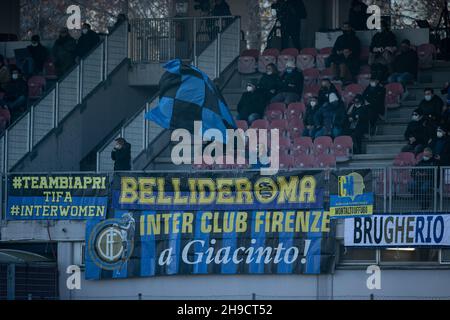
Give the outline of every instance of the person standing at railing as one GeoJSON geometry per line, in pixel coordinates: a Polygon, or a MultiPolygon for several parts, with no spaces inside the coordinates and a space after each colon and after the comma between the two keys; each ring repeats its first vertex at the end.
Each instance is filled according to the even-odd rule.
{"type": "Polygon", "coordinates": [[[413,180],[410,186],[410,191],[414,196],[414,198],[420,202],[421,208],[422,210],[426,210],[430,207],[433,189],[434,174],[433,167],[439,166],[439,161],[435,159],[432,149],[427,147],[424,150],[423,156],[421,161],[419,161],[416,167],[420,167],[424,169],[412,169],[411,174],[413,180]]]}
{"type": "Polygon", "coordinates": [[[433,150],[434,156],[436,160],[438,160],[441,166],[450,166],[450,138],[447,134],[447,129],[442,126],[437,128],[435,136],[431,140],[428,146],[433,150]]]}
{"type": "Polygon", "coordinates": [[[100,41],[100,37],[99,36],[96,32],[92,30],[90,24],[86,23],[84,23],[82,27],[82,34],[78,40],[77,42],[76,51],[77,62],[81,59],[85,57],[100,41]]]}
{"type": "Polygon", "coordinates": [[[76,40],[69,34],[69,30],[67,28],[63,28],[60,32],[59,37],[55,42],[52,52],[55,59],[55,65],[57,76],[60,77],[64,75],[67,71],[75,65],[76,47],[76,40]]]}
{"type": "Polygon", "coordinates": [[[114,171],[127,171],[131,170],[131,144],[127,142],[124,138],[119,138],[115,140],[116,143],[112,152],[111,153],[111,158],[114,162],[114,171]]]}
{"type": "Polygon", "coordinates": [[[301,48],[301,20],[307,18],[307,13],[306,8],[302,0],[278,0],[272,5],[272,9],[276,10],[277,18],[280,23],[281,27],[282,49],[289,48],[289,40],[292,39],[293,45],[296,48],[300,50],[301,48]]]}

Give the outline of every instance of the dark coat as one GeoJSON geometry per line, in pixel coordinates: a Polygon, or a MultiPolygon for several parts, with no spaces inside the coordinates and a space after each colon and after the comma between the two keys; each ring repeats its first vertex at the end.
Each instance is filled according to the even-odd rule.
{"type": "Polygon", "coordinates": [[[6,93],[4,99],[7,101],[13,101],[18,98],[22,96],[27,97],[28,95],[28,87],[27,82],[23,79],[22,78],[15,80],[11,80],[10,82],[5,85],[5,91],[6,93]]]}
{"type": "Polygon", "coordinates": [[[318,98],[318,100],[319,106],[323,106],[324,104],[329,102],[329,96],[331,93],[335,93],[339,98],[340,96],[337,89],[334,84],[331,84],[330,88],[321,87],[319,91],[318,98]]]}
{"type": "Polygon", "coordinates": [[[363,93],[363,97],[370,105],[372,110],[382,114],[383,113],[384,113],[385,108],[385,104],[386,90],[384,86],[380,84],[379,83],[376,87],[372,87],[369,85],[365,90],[363,93]]]}
{"type": "Polygon", "coordinates": [[[343,128],[345,120],[345,110],[344,105],[342,101],[340,101],[333,103],[327,103],[322,106],[315,115],[315,119],[314,121],[316,127],[322,127],[326,128],[330,130],[334,127],[343,128]]]}
{"type": "Polygon", "coordinates": [[[413,121],[409,122],[409,123],[406,130],[404,134],[405,139],[409,141],[409,137],[413,137],[417,140],[412,144],[415,146],[420,144],[425,145],[427,144],[429,139],[430,139],[429,133],[427,128],[424,124],[423,120],[419,121],[413,121]]]}
{"type": "Polygon", "coordinates": [[[361,7],[361,11],[356,11],[356,6],[352,6],[349,12],[349,22],[353,29],[356,30],[367,30],[367,20],[369,16],[367,13],[368,6],[364,3],[360,2],[362,3],[357,4],[361,7]]]}
{"type": "Polygon", "coordinates": [[[276,3],[272,4],[272,9],[277,10],[277,19],[281,22],[282,27],[287,28],[298,28],[301,23],[301,19],[307,19],[307,12],[303,0],[291,0],[281,1],[281,0],[276,3]]]}
{"type": "Polygon", "coordinates": [[[358,132],[361,134],[367,133],[368,131],[369,119],[369,110],[367,106],[364,105],[358,108],[354,107],[353,106],[352,111],[348,116],[348,122],[349,128],[347,128],[351,131],[358,132]],[[350,118],[352,118],[353,122],[350,122],[350,118]]]}
{"type": "Polygon", "coordinates": [[[314,109],[309,103],[306,108],[305,114],[304,117],[304,126],[313,126],[315,125],[315,121],[314,121],[316,113],[318,112],[320,108],[319,104],[314,107],[314,109]]]}
{"type": "Polygon", "coordinates": [[[265,91],[268,97],[272,97],[276,95],[282,87],[281,79],[279,75],[277,74],[267,75],[269,74],[264,74],[259,81],[258,86],[260,89],[265,91]]]}
{"type": "Polygon", "coordinates": [[[43,67],[45,63],[49,56],[49,53],[47,49],[39,43],[36,47],[35,47],[31,45],[27,47],[28,50],[33,60],[34,64],[34,71],[35,73],[39,73],[43,71],[43,67]]]}
{"type": "Polygon", "coordinates": [[[62,75],[75,64],[76,42],[74,38],[69,35],[65,37],[59,37],[55,42],[53,49],[53,55],[55,59],[55,66],[59,77],[62,75]]]}
{"type": "Polygon", "coordinates": [[[288,92],[297,93],[298,95],[302,96],[303,93],[304,79],[303,73],[298,71],[296,68],[292,73],[284,72],[282,76],[281,77],[281,87],[280,92],[288,92]]]}
{"type": "Polygon", "coordinates": [[[76,48],[76,56],[82,58],[88,54],[100,41],[100,39],[99,35],[95,32],[91,30],[89,30],[87,34],[82,34],[78,40],[76,48]]]}
{"type": "Polygon", "coordinates": [[[407,72],[417,77],[418,69],[418,57],[416,51],[410,49],[405,52],[401,52],[400,54],[395,57],[393,64],[393,71],[396,73],[405,73],[407,72]]]}
{"type": "Polygon", "coordinates": [[[449,166],[450,164],[450,137],[447,136],[442,138],[437,138],[437,136],[435,136],[432,140],[428,147],[432,148],[434,156],[439,155],[440,157],[440,165],[445,166],[449,166]]]}
{"type": "Polygon", "coordinates": [[[359,59],[361,51],[361,47],[360,40],[353,31],[351,32],[342,34],[342,35],[337,38],[333,48],[333,55],[337,55],[338,51],[342,51],[345,49],[351,49],[353,54],[349,57],[352,59],[359,59]]]}
{"type": "Polygon", "coordinates": [[[426,117],[430,115],[436,118],[440,118],[442,114],[444,103],[440,97],[436,95],[434,95],[431,101],[427,101],[424,99],[420,102],[419,107],[419,109],[424,113],[422,114],[426,117]]]}
{"type": "Polygon", "coordinates": [[[226,1],[221,1],[223,2],[219,5],[215,5],[212,11],[211,15],[214,16],[232,16],[231,11],[228,4],[227,5],[226,1]]]}
{"type": "Polygon", "coordinates": [[[131,146],[129,143],[125,143],[122,148],[118,150],[114,149],[111,153],[111,158],[114,162],[114,171],[126,171],[131,170],[131,146]]]}
{"type": "Polygon", "coordinates": [[[246,92],[242,95],[237,107],[237,109],[240,119],[245,120],[252,114],[256,113],[262,118],[264,114],[266,106],[266,100],[264,91],[260,89],[257,89],[253,92],[246,92]]]}
{"type": "Polygon", "coordinates": [[[375,34],[371,42],[370,49],[372,52],[374,48],[378,48],[395,47],[397,46],[397,40],[395,34],[391,31],[383,31],[375,34]]]}

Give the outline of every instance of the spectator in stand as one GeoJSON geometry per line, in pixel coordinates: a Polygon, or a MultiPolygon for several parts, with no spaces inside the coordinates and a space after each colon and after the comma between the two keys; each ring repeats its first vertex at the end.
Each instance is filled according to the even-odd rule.
{"type": "Polygon", "coordinates": [[[335,93],[340,99],[340,96],[337,89],[333,83],[328,79],[323,79],[321,82],[321,87],[319,91],[318,98],[318,102],[320,107],[322,106],[329,101],[329,96],[331,93],[335,93]]]}
{"type": "Polygon", "coordinates": [[[365,104],[364,97],[359,94],[354,97],[352,104],[349,107],[347,111],[347,121],[348,125],[347,130],[347,134],[351,136],[354,142],[354,153],[358,154],[362,153],[362,142],[364,135],[368,131],[369,117],[369,112],[368,108],[365,104]]]}
{"type": "Polygon", "coordinates": [[[372,39],[370,47],[369,65],[376,64],[380,64],[390,66],[394,59],[394,54],[397,49],[397,40],[395,35],[390,29],[389,23],[386,21],[382,21],[381,25],[382,29],[381,31],[376,33],[372,39]]]}
{"type": "Polygon", "coordinates": [[[11,77],[11,81],[5,85],[5,93],[4,100],[13,116],[17,116],[21,111],[26,109],[27,105],[28,89],[27,82],[25,81],[21,72],[18,68],[14,68],[12,72],[11,77]]]}
{"type": "Polygon", "coordinates": [[[340,135],[342,131],[345,119],[345,109],[344,104],[334,92],[329,95],[329,102],[320,107],[320,108],[315,115],[314,123],[315,121],[316,132],[315,137],[326,136],[336,137],[340,135]]]}
{"type": "Polygon", "coordinates": [[[353,0],[351,4],[351,7],[349,13],[349,22],[351,26],[354,30],[360,31],[363,30],[367,30],[367,21],[370,15],[367,12],[368,7],[365,3],[360,0],[353,0]]]}
{"type": "Polygon", "coordinates": [[[402,152],[412,152],[416,154],[416,155],[422,152],[425,146],[427,145],[430,138],[428,130],[426,126],[425,119],[421,110],[418,108],[413,111],[412,117],[412,121],[408,125],[406,130],[404,136],[408,143],[404,148],[403,146],[402,152]]]}
{"type": "Polygon", "coordinates": [[[394,59],[392,69],[394,73],[389,77],[388,81],[391,83],[398,82],[402,83],[406,91],[406,84],[412,82],[417,78],[418,68],[418,59],[417,52],[411,48],[410,41],[406,39],[402,41],[400,50],[394,59]]]}
{"type": "Polygon", "coordinates": [[[360,47],[360,41],[351,27],[349,23],[344,23],[343,28],[342,26],[343,35],[338,37],[333,48],[332,54],[329,59],[330,64],[336,79],[346,82],[351,82],[358,73],[359,71],[359,64],[361,48],[360,47]]]}
{"type": "Polygon", "coordinates": [[[55,42],[53,49],[53,55],[55,59],[55,66],[58,78],[62,76],[71,68],[75,65],[76,47],[76,42],[74,38],[69,34],[69,30],[67,28],[63,28],[60,32],[59,38],[55,42]]]}
{"type": "Polygon", "coordinates": [[[3,55],[0,55],[0,91],[4,90],[4,86],[11,80],[10,77],[10,72],[7,65],[6,66],[5,61],[3,55]]]}
{"type": "Polygon", "coordinates": [[[231,16],[232,14],[230,8],[228,4],[225,0],[215,0],[215,4],[213,9],[211,13],[211,16],[231,16]]]}
{"type": "Polygon", "coordinates": [[[76,54],[77,60],[78,60],[84,57],[100,42],[100,38],[98,34],[94,31],[91,28],[90,24],[86,23],[84,23],[82,27],[82,33],[80,37],[77,42],[76,49],[76,54]]]}
{"type": "Polygon", "coordinates": [[[293,46],[299,50],[301,49],[301,20],[307,18],[307,12],[303,0],[278,0],[272,4],[272,9],[276,10],[277,14],[277,18],[280,23],[281,27],[281,35],[282,49],[289,48],[289,42],[291,38],[292,40],[293,46]]]}
{"type": "Polygon", "coordinates": [[[281,88],[281,78],[280,78],[278,70],[275,64],[269,64],[266,68],[266,73],[262,76],[260,80],[259,79],[258,87],[265,92],[267,102],[268,102],[278,93],[281,88]]]}
{"type": "Polygon", "coordinates": [[[420,102],[419,107],[425,117],[430,117],[436,121],[440,121],[442,114],[444,110],[444,103],[440,97],[434,94],[434,90],[431,88],[424,88],[424,99],[420,102]]]}
{"type": "Polygon", "coordinates": [[[317,97],[311,97],[306,107],[306,109],[304,117],[304,124],[305,128],[303,132],[303,136],[308,137],[314,138],[316,133],[314,120],[316,114],[320,108],[317,97]]]}
{"type": "MultiPolygon", "coordinates": [[[[430,206],[432,195],[434,175],[434,171],[427,168],[422,169],[412,169],[411,174],[413,180],[410,186],[410,192],[414,195],[415,199],[419,201],[422,210],[427,210],[430,206]]],[[[439,161],[436,160],[433,155],[433,150],[430,148],[425,148],[423,157],[421,161],[415,167],[434,167],[439,165],[439,161]]]]}
{"type": "Polygon", "coordinates": [[[31,39],[31,44],[27,48],[31,56],[32,68],[30,68],[32,74],[34,75],[41,74],[43,71],[43,67],[49,56],[49,53],[47,49],[42,45],[40,41],[40,37],[37,35],[33,35],[31,39]]]}
{"type": "Polygon", "coordinates": [[[447,129],[443,127],[438,127],[435,136],[431,140],[431,142],[427,146],[432,149],[434,154],[435,159],[439,162],[441,166],[450,166],[450,138],[447,134],[447,129]]]}
{"type": "Polygon", "coordinates": [[[258,89],[255,81],[249,81],[247,84],[246,92],[242,95],[237,107],[238,115],[239,120],[246,120],[250,126],[252,122],[263,117],[265,112],[266,104],[265,93],[262,89],[258,89]]]}
{"type": "Polygon", "coordinates": [[[111,153],[111,157],[114,162],[114,171],[127,171],[131,170],[131,145],[123,138],[119,138],[115,140],[116,144],[112,152],[111,153]]]}
{"type": "Polygon", "coordinates": [[[371,78],[369,86],[368,86],[363,93],[363,97],[365,101],[367,101],[368,105],[369,121],[371,129],[371,134],[375,133],[376,124],[379,119],[384,120],[385,110],[385,104],[386,90],[384,86],[380,82],[377,78],[371,78]]]}
{"type": "Polygon", "coordinates": [[[286,65],[286,70],[281,77],[281,87],[278,94],[270,102],[276,103],[278,102],[288,104],[300,101],[303,93],[304,79],[303,73],[297,70],[296,67],[295,62],[289,60],[286,65]]]}

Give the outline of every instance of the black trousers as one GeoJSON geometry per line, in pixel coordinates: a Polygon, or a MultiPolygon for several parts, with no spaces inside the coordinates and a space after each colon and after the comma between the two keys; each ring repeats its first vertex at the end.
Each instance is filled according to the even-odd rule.
{"type": "Polygon", "coordinates": [[[301,30],[301,24],[299,23],[297,24],[293,24],[281,25],[281,33],[282,49],[285,49],[290,47],[290,45],[289,40],[292,39],[293,47],[297,48],[299,51],[301,48],[301,42],[300,38],[301,30]]]}

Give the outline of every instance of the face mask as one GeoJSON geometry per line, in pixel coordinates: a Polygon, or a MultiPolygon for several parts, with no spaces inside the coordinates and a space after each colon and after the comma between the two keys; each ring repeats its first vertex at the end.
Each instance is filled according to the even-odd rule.
{"type": "Polygon", "coordinates": [[[310,104],[313,108],[314,107],[317,105],[317,102],[315,101],[311,101],[310,104]]]}
{"type": "Polygon", "coordinates": [[[359,108],[363,105],[360,103],[356,103],[355,106],[357,108],[359,108]]]}
{"type": "Polygon", "coordinates": [[[253,92],[254,90],[255,89],[251,86],[247,86],[247,92],[253,92]]]}
{"type": "Polygon", "coordinates": [[[89,33],[88,32],[88,29],[82,29],[82,33],[85,34],[89,33]]]}
{"type": "Polygon", "coordinates": [[[437,131],[437,137],[440,138],[444,137],[444,133],[439,131],[438,133],[437,131]]]}
{"type": "Polygon", "coordinates": [[[269,75],[269,76],[273,74],[273,71],[267,71],[267,75],[269,75]]]}
{"type": "Polygon", "coordinates": [[[287,69],[286,70],[287,73],[292,73],[293,71],[293,69],[289,68],[287,69]]]}
{"type": "Polygon", "coordinates": [[[370,86],[372,87],[376,87],[377,85],[377,83],[375,82],[370,82],[370,86]]]}
{"type": "Polygon", "coordinates": [[[432,100],[432,96],[428,95],[426,95],[425,98],[426,101],[431,101],[432,100]]]}
{"type": "Polygon", "coordinates": [[[19,78],[18,74],[13,74],[12,77],[13,80],[17,80],[19,78]]]}
{"type": "Polygon", "coordinates": [[[426,161],[428,161],[432,158],[425,156],[423,156],[423,160],[426,161]]]}
{"type": "Polygon", "coordinates": [[[412,120],[415,121],[419,121],[420,117],[419,119],[419,116],[415,115],[416,116],[412,116],[412,120]]]}
{"type": "Polygon", "coordinates": [[[38,45],[39,44],[34,42],[31,44],[33,47],[37,47],[38,45]]]}

